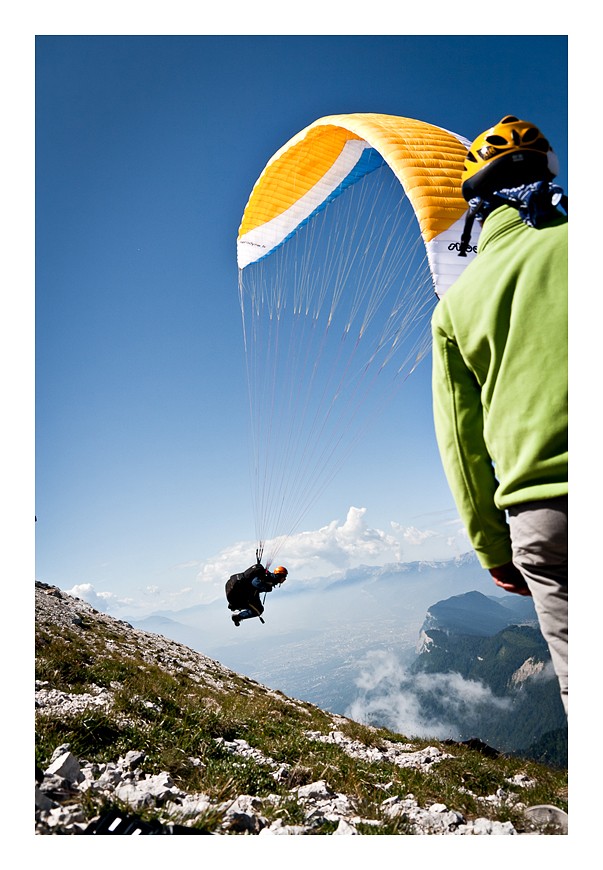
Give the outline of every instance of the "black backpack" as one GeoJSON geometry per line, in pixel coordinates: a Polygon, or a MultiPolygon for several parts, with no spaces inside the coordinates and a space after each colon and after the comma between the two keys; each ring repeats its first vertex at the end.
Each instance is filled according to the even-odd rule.
{"type": "Polygon", "coordinates": [[[228,609],[233,610],[244,609],[249,602],[253,589],[250,582],[256,577],[265,574],[265,569],[261,564],[257,564],[247,569],[245,572],[235,574],[231,576],[225,585],[225,591],[228,604],[228,609]]]}

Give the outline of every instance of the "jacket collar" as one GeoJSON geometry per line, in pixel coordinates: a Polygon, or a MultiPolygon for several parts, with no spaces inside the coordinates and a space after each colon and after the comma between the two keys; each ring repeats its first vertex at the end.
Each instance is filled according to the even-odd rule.
{"type": "Polygon", "coordinates": [[[517,210],[509,205],[502,205],[491,212],[486,219],[479,237],[478,246],[478,254],[490,243],[513,228],[523,223],[517,210]]]}

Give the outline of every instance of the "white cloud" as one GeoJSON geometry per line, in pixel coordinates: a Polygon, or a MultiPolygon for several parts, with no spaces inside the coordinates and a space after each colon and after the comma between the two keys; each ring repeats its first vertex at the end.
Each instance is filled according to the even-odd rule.
{"type": "Polygon", "coordinates": [[[498,698],[481,682],[466,679],[457,673],[437,674],[410,674],[392,652],[374,651],[366,656],[356,683],[361,693],[346,712],[347,716],[362,723],[372,724],[377,722],[394,731],[416,737],[434,737],[440,739],[461,739],[456,723],[462,721],[465,727],[475,720],[485,707],[507,709],[511,704],[511,700],[498,698]],[[434,708],[442,711],[439,720],[434,717],[434,708]]]}
{"type": "Polygon", "coordinates": [[[111,592],[97,592],[92,584],[88,583],[74,585],[71,589],[65,590],[66,593],[75,597],[82,599],[99,611],[106,612],[120,606],[127,606],[132,603],[132,599],[128,598],[120,598],[111,592]]]}
{"type": "Polygon", "coordinates": [[[557,678],[552,661],[547,661],[541,671],[535,674],[531,675],[529,679],[535,681],[543,681],[556,680],[557,678]]]}
{"type": "Polygon", "coordinates": [[[428,539],[438,535],[434,530],[420,530],[412,526],[408,527],[404,527],[397,523],[393,522],[390,524],[395,533],[401,537],[401,539],[411,546],[420,546],[428,539]]]}
{"type": "MultiPolygon", "coordinates": [[[[463,528],[459,523],[458,535],[451,535],[448,527],[445,534],[436,527],[421,529],[391,521],[389,531],[372,528],[367,523],[367,509],[351,506],[343,522],[335,519],[319,529],[301,532],[283,539],[267,542],[264,552],[273,565],[283,561],[295,582],[308,583],[317,578],[329,577],[360,565],[375,566],[406,561],[450,559],[470,550],[463,528]]],[[[246,569],[254,560],[255,542],[240,542],[224,550],[202,566],[197,576],[200,586],[200,601],[209,602],[224,594],[224,584],[231,574],[246,569]]]]}
{"type": "Polygon", "coordinates": [[[92,583],[75,584],[71,589],[63,590],[68,594],[83,600],[99,611],[109,613],[120,618],[123,614],[127,618],[144,618],[150,612],[175,609],[188,606],[192,603],[198,603],[198,597],[196,588],[189,586],[174,590],[164,589],[156,585],[149,585],[141,589],[139,597],[129,597],[119,596],[111,592],[97,591],[92,583]]]}

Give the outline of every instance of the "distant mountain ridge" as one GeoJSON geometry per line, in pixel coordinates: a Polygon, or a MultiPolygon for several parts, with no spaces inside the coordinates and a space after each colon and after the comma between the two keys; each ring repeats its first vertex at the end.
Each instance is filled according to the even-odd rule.
{"type": "Polygon", "coordinates": [[[489,637],[513,624],[539,625],[532,598],[509,595],[508,600],[487,596],[477,591],[472,591],[437,602],[429,608],[421,630],[420,643],[428,632],[435,629],[454,634],[468,634],[489,637]]]}
{"type": "Polygon", "coordinates": [[[410,576],[430,572],[445,571],[451,568],[457,569],[465,567],[476,568],[480,567],[474,552],[472,551],[447,560],[418,560],[410,562],[401,562],[387,563],[381,566],[372,566],[360,565],[345,571],[337,579],[324,578],[324,588],[330,590],[339,589],[360,583],[377,582],[384,579],[389,580],[396,577],[410,576]]]}

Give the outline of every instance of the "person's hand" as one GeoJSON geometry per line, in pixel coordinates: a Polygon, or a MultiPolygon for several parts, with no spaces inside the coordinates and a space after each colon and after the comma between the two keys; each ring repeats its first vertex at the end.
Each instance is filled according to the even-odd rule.
{"type": "Polygon", "coordinates": [[[496,585],[511,593],[519,594],[525,596],[531,596],[531,593],[522,574],[512,562],[509,562],[504,565],[488,569],[496,585]]]}

